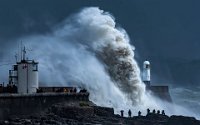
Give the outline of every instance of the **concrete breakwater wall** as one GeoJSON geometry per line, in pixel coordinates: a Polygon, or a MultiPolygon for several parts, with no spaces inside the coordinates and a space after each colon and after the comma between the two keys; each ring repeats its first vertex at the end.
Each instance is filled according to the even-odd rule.
{"type": "Polygon", "coordinates": [[[162,100],[170,102],[172,102],[172,99],[169,92],[169,87],[167,86],[146,86],[147,91],[151,91],[153,95],[154,95],[162,100]]]}
{"type": "Polygon", "coordinates": [[[1,94],[0,97],[0,120],[3,120],[8,118],[9,117],[17,115],[27,115],[39,113],[45,110],[52,105],[58,103],[69,101],[89,101],[89,93],[38,93],[34,94],[1,94]]]}

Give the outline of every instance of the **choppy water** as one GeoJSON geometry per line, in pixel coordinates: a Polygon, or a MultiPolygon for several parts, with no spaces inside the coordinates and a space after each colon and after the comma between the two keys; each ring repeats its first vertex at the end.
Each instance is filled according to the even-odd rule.
{"type": "Polygon", "coordinates": [[[170,91],[173,101],[173,102],[186,108],[189,110],[198,114],[200,114],[200,85],[199,87],[191,88],[180,88],[182,87],[171,88],[170,91]]]}

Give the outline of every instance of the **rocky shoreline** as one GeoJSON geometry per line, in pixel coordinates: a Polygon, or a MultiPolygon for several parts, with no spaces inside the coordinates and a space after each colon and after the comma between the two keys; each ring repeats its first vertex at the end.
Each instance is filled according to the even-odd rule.
{"type": "Polygon", "coordinates": [[[148,125],[200,125],[200,121],[199,121],[192,117],[178,116],[170,116],[158,114],[149,113],[148,115],[144,116],[135,116],[130,118],[124,117],[119,116],[114,114],[114,110],[111,108],[102,107],[96,106],[91,102],[75,101],[77,102],[70,102],[60,103],[53,105],[46,110],[41,112],[41,113],[36,114],[27,116],[10,116],[9,120],[0,121],[0,125],[95,125],[148,125]]]}

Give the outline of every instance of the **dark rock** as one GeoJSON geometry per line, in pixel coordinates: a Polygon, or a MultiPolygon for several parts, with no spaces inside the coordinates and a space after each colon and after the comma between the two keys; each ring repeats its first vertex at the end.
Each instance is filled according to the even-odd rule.
{"type": "Polygon", "coordinates": [[[198,121],[193,117],[178,116],[171,116],[169,119],[167,124],[170,125],[200,125],[200,121],[198,121]]]}
{"type": "Polygon", "coordinates": [[[150,113],[146,115],[145,119],[149,120],[160,121],[167,122],[169,118],[167,115],[156,114],[150,113]]]}
{"type": "Polygon", "coordinates": [[[169,117],[166,115],[151,113],[145,116],[137,116],[126,118],[128,117],[123,117],[114,114],[114,109],[112,108],[103,107],[95,106],[90,102],[80,102],[75,101],[71,102],[56,104],[52,106],[48,109],[48,111],[28,116],[18,116],[12,117],[7,121],[0,121],[0,125],[53,125],[94,125],[92,124],[101,125],[153,125],[200,125],[200,121],[199,121],[192,117],[177,116],[173,116],[169,117]]]}
{"type": "Polygon", "coordinates": [[[100,116],[110,116],[108,117],[114,116],[114,109],[112,108],[105,107],[93,106],[94,110],[94,114],[100,116]]]}

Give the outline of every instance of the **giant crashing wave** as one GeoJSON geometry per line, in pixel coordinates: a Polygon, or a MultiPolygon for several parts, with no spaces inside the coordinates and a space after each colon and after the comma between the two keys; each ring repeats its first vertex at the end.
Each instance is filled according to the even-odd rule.
{"type": "MultiPolygon", "coordinates": [[[[132,104],[138,104],[141,100],[141,95],[144,94],[145,87],[141,80],[140,75],[140,71],[134,58],[134,47],[129,43],[129,39],[127,33],[121,28],[117,28],[114,19],[114,17],[109,14],[98,8],[86,8],[76,15],[74,15],[64,23],[63,30],[62,28],[56,32],[57,35],[71,40],[75,43],[82,44],[80,45],[86,46],[86,50],[94,54],[95,58],[102,64],[106,74],[110,78],[110,83],[106,84],[113,84],[122,92],[125,97],[130,100],[132,104]],[[67,32],[72,31],[70,34],[67,32]]],[[[112,101],[112,96],[111,99],[112,101]]]]}
{"type": "Polygon", "coordinates": [[[41,82],[46,83],[53,83],[53,81],[61,83],[68,81],[72,82],[78,86],[85,87],[91,94],[90,98],[96,102],[102,102],[109,103],[108,102],[112,105],[116,103],[116,98],[121,98],[124,102],[124,98],[130,103],[136,105],[141,102],[141,95],[144,94],[145,87],[141,80],[140,75],[140,71],[134,58],[134,47],[130,43],[128,36],[124,29],[117,27],[113,16],[110,14],[96,7],[91,7],[89,8],[84,8],[79,14],[72,15],[60,24],[53,28],[53,33],[46,36],[34,36],[26,38],[22,41],[29,41],[32,47],[41,50],[46,50],[41,53],[35,53],[35,58],[39,59],[40,65],[42,65],[40,69],[43,74],[49,74],[41,78],[49,78],[41,82]],[[37,41],[43,41],[43,46],[39,47],[37,41]],[[53,75],[59,77],[50,77],[53,75]],[[39,56],[43,56],[42,60],[39,56]],[[101,95],[101,98],[97,97],[101,95]],[[101,91],[95,91],[98,90],[103,90],[101,91]],[[54,71],[50,73],[49,71],[54,71]],[[116,97],[113,95],[118,95],[116,97]],[[108,88],[106,87],[111,86],[108,88]]]}

